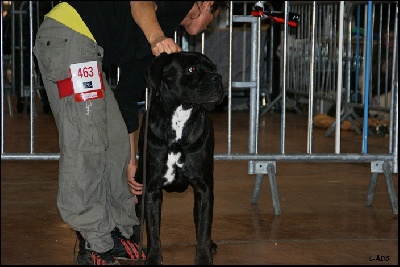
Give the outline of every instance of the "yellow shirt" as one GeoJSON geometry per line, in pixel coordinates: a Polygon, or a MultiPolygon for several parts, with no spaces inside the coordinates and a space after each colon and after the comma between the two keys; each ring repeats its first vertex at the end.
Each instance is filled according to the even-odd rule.
{"type": "Polygon", "coordinates": [[[78,13],[72,6],[65,2],[61,2],[54,7],[50,12],[45,15],[45,18],[51,18],[80,33],[81,34],[86,36],[96,42],[96,41],[92,34],[78,13]]]}

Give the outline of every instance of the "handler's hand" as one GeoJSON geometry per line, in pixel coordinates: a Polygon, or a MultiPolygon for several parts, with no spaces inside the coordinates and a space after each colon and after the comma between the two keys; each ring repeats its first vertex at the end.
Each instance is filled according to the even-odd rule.
{"type": "Polygon", "coordinates": [[[137,204],[138,200],[136,196],[137,195],[142,195],[143,185],[135,181],[135,174],[137,169],[137,165],[132,163],[129,163],[127,169],[126,174],[129,188],[131,193],[135,195],[135,204],[137,204]]]}
{"type": "Polygon", "coordinates": [[[151,42],[151,49],[154,56],[158,56],[162,53],[165,52],[168,54],[180,52],[182,51],[182,48],[174,42],[174,40],[165,36],[160,36],[156,38],[151,42]]]}

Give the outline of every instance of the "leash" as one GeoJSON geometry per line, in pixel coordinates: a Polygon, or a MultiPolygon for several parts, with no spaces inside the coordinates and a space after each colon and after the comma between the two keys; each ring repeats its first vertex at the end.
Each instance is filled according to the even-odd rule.
{"type": "Polygon", "coordinates": [[[151,100],[152,90],[150,87],[148,90],[148,101],[145,118],[144,132],[143,155],[143,180],[142,182],[143,186],[142,193],[141,214],[140,223],[140,231],[139,252],[139,256],[138,261],[141,262],[146,260],[142,260],[143,241],[144,229],[144,201],[146,189],[146,170],[147,146],[148,124],[148,119],[149,117],[151,100]]]}

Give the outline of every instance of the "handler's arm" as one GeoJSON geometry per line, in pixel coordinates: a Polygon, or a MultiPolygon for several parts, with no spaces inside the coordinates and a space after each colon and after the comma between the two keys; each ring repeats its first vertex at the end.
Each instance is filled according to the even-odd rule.
{"type": "Polygon", "coordinates": [[[157,19],[156,14],[157,7],[154,1],[131,1],[130,3],[132,16],[135,21],[141,29],[150,45],[153,55],[158,56],[160,53],[165,52],[169,54],[182,51],[181,47],[176,44],[172,38],[166,37],[157,19]]]}

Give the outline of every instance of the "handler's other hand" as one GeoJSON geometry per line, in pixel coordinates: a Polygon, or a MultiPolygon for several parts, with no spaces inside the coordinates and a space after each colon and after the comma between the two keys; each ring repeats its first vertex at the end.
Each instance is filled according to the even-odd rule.
{"type": "MultiPolygon", "coordinates": [[[[142,195],[143,185],[135,181],[135,174],[137,169],[137,165],[132,163],[129,163],[127,169],[126,174],[129,188],[131,193],[135,195],[142,195]]],[[[135,203],[139,202],[138,201],[136,197],[135,198],[135,203]]]]}

